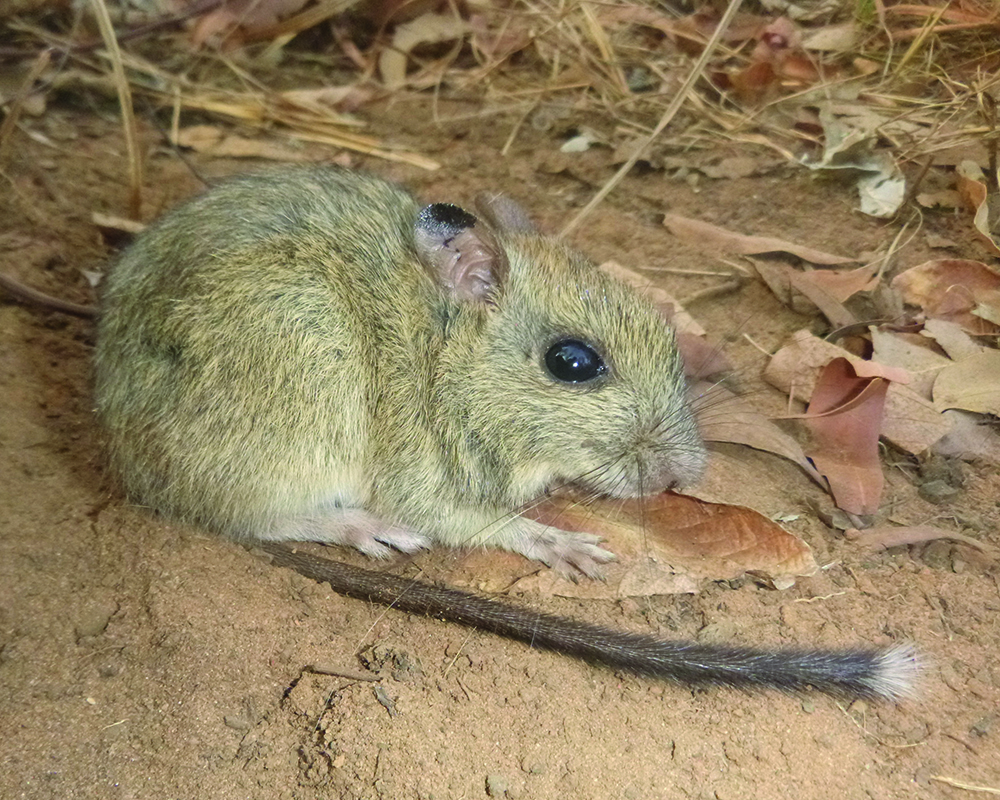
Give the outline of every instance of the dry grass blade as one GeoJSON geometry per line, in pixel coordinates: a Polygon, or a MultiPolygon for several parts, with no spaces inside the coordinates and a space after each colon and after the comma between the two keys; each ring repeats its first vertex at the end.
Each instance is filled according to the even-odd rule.
{"type": "Polygon", "coordinates": [[[26,76],[18,93],[10,105],[2,125],[0,125],[0,170],[5,165],[11,137],[20,117],[25,102],[30,94],[35,83],[48,67],[51,60],[51,50],[47,49],[39,54],[26,76]]]}
{"type": "Polygon", "coordinates": [[[956,780],[945,776],[936,775],[929,778],[931,780],[960,789],[973,792],[982,793],[1000,796],[1000,788],[991,787],[972,784],[956,780]]]}
{"type": "Polygon", "coordinates": [[[660,119],[655,128],[614,175],[579,213],[560,231],[560,236],[564,237],[578,226],[622,180],[652,143],[668,125],[682,105],[696,82],[702,75],[719,42],[742,3],[742,0],[730,0],[729,5],[698,60],[692,68],[686,80],[660,119]]]}
{"type": "Polygon", "coordinates": [[[131,89],[125,73],[122,56],[108,10],[104,0],[91,0],[91,4],[112,65],[113,73],[121,110],[129,167],[129,211],[132,217],[138,219],[141,210],[142,166],[138,143],[138,136],[132,101],[131,89]]]}

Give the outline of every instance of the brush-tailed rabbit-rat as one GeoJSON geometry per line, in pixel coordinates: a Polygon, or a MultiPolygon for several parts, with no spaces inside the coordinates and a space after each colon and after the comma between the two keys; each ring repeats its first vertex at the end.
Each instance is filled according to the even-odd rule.
{"type": "Polygon", "coordinates": [[[243,540],[301,540],[349,544],[374,557],[436,544],[501,546],[567,571],[593,575],[611,555],[587,535],[557,531],[517,515],[518,509],[557,485],[574,484],[593,492],[626,498],[693,482],[703,470],[705,454],[688,401],[682,365],[671,330],[652,304],[552,238],[538,234],[519,207],[502,197],[485,200],[481,220],[454,206],[436,203],[423,209],[401,188],[376,178],[348,171],[312,168],[232,179],[174,211],[148,229],[113,267],[103,288],[96,355],[96,411],[108,435],[110,462],[131,497],[145,505],[243,540]]]}
{"type": "Polygon", "coordinates": [[[616,632],[297,553],[282,540],[350,544],[373,557],[429,545],[494,545],[540,560],[565,573],[595,575],[611,555],[590,535],[554,530],[518,515],[518,510],[551,488],[569,484],[599,494],[628,498],[690,483],[699,478],[707,458],[686,393],[684,373],[672,331],[652,304],[553,238],[540,235],[517,205],[501,196],[485,199],[478,217],[449,204],[420,205],[404,190],[377,178],[336,168],[290,169],[230,180],[176,209],[146,230],[112,267],[103,284],[96,354],[96,411],[106,431],[111,467],[135,502],[261,547],[275,560],[351,594],[473,625],[630,671],[683,682],[804,688],[871,697],[894,697],[905,691],[915,662],[911,651],[771,651],[663,641],[616,632]]]}

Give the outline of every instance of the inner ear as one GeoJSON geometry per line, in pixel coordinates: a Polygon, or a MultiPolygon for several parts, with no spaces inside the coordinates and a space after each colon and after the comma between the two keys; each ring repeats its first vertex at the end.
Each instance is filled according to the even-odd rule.
{"type": "Polygon", "coordinates": [[[501,194],[488,194],[484,193],[476,196],[476,208],[486,221],[496,230],[518,233],[536,233],[539,231],[523,207],[511,198],[501,194]]]}
{"type": "Polygon", "coordinates": [[[419,259],[439,286],[461,301],[491,302],[499,294],[507,273],[506,258],[488,228],[468,212],[454,205],[438,202],[421,209],[414,226],[414,240],[419,259]]]}

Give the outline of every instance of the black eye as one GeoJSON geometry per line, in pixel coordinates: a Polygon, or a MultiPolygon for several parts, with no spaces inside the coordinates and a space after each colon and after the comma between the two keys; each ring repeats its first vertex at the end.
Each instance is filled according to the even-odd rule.
{"type": "Polygon", "coordinates": [[[545,356],[545,364],[551,375],[558,380],[567,383],[580,383],[590,381],[606,371],[606,366],[598,353],[587,343],[574,339],[566,339],[557,342],[550,347],[545,356]]]}

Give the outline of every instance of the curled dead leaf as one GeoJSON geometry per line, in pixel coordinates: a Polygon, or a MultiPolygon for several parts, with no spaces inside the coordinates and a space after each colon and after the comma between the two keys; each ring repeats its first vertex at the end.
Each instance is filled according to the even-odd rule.
{"type": "Polygon", "coordinates": [[[939,372],[933,387],[933,398],[935,406],[940,410],[957,409],[1000,416],[1000,351],[988,350],[966,358],[943,369],[939,372]]]}
{"type": "MultiPolygon", "coordinates": [[[[796,577],[814,574],[817,566],[809,548],[802,540],[750,508],[708,503],[691,497],[668,492],[656,496],[630,500],[600,499],[582,502],[566,497],[552,497],[525,515],[560,529],[586,532],[604,537],[619,559],[608,567],[603,597],[616,597],[660,593],[666,587],[684,586],[687,592],[701,580],[731,580],[749,571],[767,576],[776,586],[789,587],[796,577]]],[[[572,583],[553,578],[547,582],[561,596],[582,596],[572,583]]],[[[583,596],[594,597],[595,586],[583,586],[583,596]]]]}
{"type": "Polygon", "coordinates": [[[926,315],[959,323],[966,330],[975,335],[991,335],[1000,333],[1000,324],[989,321],[988,314],[979,313],[980,307],[990,307],[995,303],[1000,304],[1000,274],[982,262],[960,259],[935,259],[911,268],[897,275],[891,285],[901,293],[906,303],[922,308],[926,315]]]}
{"type": "Polygon", "coordinates": [[[747,255],[774,252],[789,253],[812,263],[830,265],[850,263],[857,260],[848,257],[836,255],[792,243],[778,238],[758,236],[745,236],[708,223],[674,214],[665,214],[663,224],[678,238],[697,246],[720,249],[747,255]]]}
{"type": "Polygon", "coordinates": [[[807,415],[802,418],[812,435],[814,441],[808,453],[820,473],[829,481],[831,492],[838,507],[852,514],[872,515],[878,510],[884,479],[879,456],[878,441],[882,425],[888,382],[882,378],[860,377],[846,358],[836,358],[828,363],[819,376],[812,394],[807,415]]]}
{"type": "Polygon", "coordinates": [[[956,167],[957,189],[959,194],[974,214],[973,223],[980,238],[993,254],[1000,254],[1000,231],[996,231],[998,221],[994,210],[996,197],[991,198],[982,169],[975,162],[963,161],[956,167]]]}

